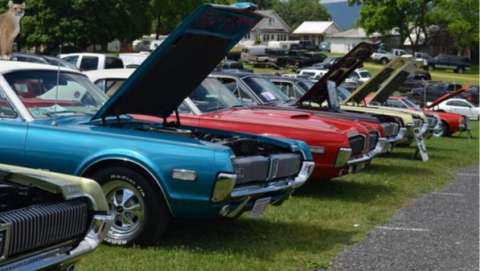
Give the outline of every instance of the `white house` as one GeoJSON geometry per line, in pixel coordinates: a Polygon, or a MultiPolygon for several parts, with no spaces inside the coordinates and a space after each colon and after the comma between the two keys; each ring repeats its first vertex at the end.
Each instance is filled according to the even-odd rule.
{"type": "Polygon", "coordinates": [[[393,32],[387,35],[383,35],[379,33],[375,33],[368,35],[366,31],[362,28],[353,28],[346,31],[330,34],[324,40],[330,43],[330,49],[332,53],[338,53],[342,54],[347,53],[357,45],[361,42],[381,42],[386,44],[395,49],[398,44],[399,39],[397,34],[393,32]]]}
{"type": "Polygon", "coordinates": [[[259,42],[265,44],[271,41],[285,41],[289,40],[289,35],[291,30],[287,23],[281,18],[279,14],[272,10],[261,10],[257,12],[261,14],[265,17],[243,38],[242,43],[248,44],[249,43],[253,44],[259,42]]]}
{"type": "Polygon", "coordinates": [[[324,39],[328,35],[340,32],[340,28],[332,21],[306,21],[301,24],[292,34],[301,40],[312,41],[315,45],[319,45],[324,39]]]}

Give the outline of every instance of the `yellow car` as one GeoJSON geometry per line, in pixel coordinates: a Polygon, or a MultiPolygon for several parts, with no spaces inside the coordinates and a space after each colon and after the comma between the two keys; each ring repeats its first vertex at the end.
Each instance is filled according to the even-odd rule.
{"type": "Polygon", "coordinates": [[[76,262],[84,255],[95,250],[105,237],[114,217],[108,213],[110,209],[100,186],[94,180],[37,170],[0,164],[0,270],[73,270],[76,262]]]}
{"type": "Polygon", "coordinates": [[[428,161],[428,153],[426,149],[425,138],[429,129],[428,119],[423,112],[410,110],[399,110],[381,106],[369,105],[366,101],[367,96],[373,94],[374,97],[379,97],[383,95],[390,95],[392,91],[397,89],[399,82],[407,78],[404,72],[395,72],[405,64],[400,61],[393,61],[369,81],[360,86],[356,91],[348,96],[344,89],[340,88],[340,92],[345,91],[339,95],[345,97],[341,106],[342,110],[352,112],[369,114],[380,118],[383,116],[395,117],[402,120],[402,127],[406,129],[406,136],[404,140],[398,144],[405,145],[409,145],[414,142],[417,142],[418,151],[423,161],[428,161]]]}

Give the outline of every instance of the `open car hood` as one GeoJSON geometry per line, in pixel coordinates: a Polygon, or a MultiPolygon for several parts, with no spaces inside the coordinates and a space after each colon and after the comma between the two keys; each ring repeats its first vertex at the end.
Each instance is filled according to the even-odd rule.
{"type": "Polygon", "coordinates": [[[142,64],[96,114],[92,119],[98,119],[125,114],[139,114],[155,116],[165,118],[171,115],[175,111],[185,98],[189,96],[195,89],[221,61],[227,54],[241,39],[246,34],[261,20],[262,16],[254,12],[252,6],[244,6],[238,7],[215,5],[203,5],[198,8],[177,27],[169,36],[142,64]]]}
{"type": "Polygon", "coordinates": [[[360,68],[363,64],[371,55],[377,49],[377,45],[363,42],[359,44],[346,55],[340,59],[337,63],[333,65],[327,73],[297,102],[298,107],[306,103],[314,103],[321,104],[327,100],[328,100],[328,82],[334,82],[336,86],[342,84],[350,75],[356,69],[360,68]]]}
{"type": "Polygon", "coordinates": [[[449,99],[457,96],[468,90],[464,88],[462,88],[453,92],[448,93],[440,97],[435,100],[430,104],[424,107],[427,108],[432,108],[449,99]]]}
{"type": "MultiPolygon", "coordinates": [[[[382,82],[377,82],[380,84],[371,98],[370,103],[377,103],[382,104],[399,89],[400,86],[407,80],[409,75],[413,73],[420,68],[420,63],[411,59],[403,58],[397,58],[384,68],[380,73],[387,74],[391,75],[382,82]]],[[[369,88],[369,90],[375,90],[370,88],[369,88]]]]}

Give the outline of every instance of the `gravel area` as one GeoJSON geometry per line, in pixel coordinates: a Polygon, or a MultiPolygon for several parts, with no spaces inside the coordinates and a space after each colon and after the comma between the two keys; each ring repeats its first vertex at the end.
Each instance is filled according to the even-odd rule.
{"type": "Polygon", "coordinates": [[[457,172],[455,183],[442,190],[431,193],[413,202],[408,206],[398,211],[396,215],[386,224],[378,227],[367,235],[366,239],[339,255],[332,263],[332,270],[359,270],[363,271],[372,270],[386,270],[390,271],[421,270],[470,271],[479,270],[479,176],[478,167],[472,167],[457,172]]]}

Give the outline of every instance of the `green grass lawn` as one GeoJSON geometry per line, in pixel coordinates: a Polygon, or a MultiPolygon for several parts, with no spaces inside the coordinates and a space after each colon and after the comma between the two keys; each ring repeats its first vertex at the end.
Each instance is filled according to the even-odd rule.
{"type": "Polygon", "coordinates": [[[362,173],[323,183],[313,180],[294,194],[293,198],[282,206],[268,209],[266,215],[260,219],[252,219],[245,217],[230,223],[220,221],[198,222],[180,222],[171,226],[169,231],[159,246],[146,248],[119,248],[105,245],[81,261],[80,270],[211,270],[311,270],[328,267],[331,260],[344,249],[363,239],[368,231],[385,222],[399,209],[423,194],[440,188],[450,182],[456,169],[479,163],[478,123],[473,123],[474,139],[470,139],[465,135],[448,138],[432,138],[428,142],[431,161],[425,163],[411,159],[414,148],[398,148],[391,154],[373,161],[372,166],[362,173]]]}

